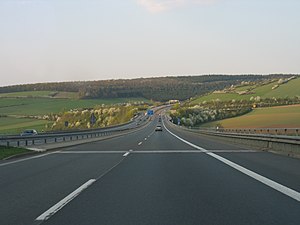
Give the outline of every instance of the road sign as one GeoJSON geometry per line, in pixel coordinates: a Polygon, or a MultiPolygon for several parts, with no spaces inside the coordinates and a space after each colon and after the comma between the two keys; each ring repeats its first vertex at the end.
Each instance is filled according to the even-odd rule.
{"type": "Polygon", "coordinates": [[[96,118],[93,112],[91,115],[90,121],[91,125],[94,125],[96,122],[96,118]]]}
{"type": "Polygon", "coordinates": [[[154,115],[154,111],[150,109],[147,110],[147,115],[154,115]]]}

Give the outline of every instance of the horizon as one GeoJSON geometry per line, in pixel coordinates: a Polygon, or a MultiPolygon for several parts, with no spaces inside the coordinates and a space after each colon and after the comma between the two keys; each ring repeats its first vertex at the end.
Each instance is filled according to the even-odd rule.
{"type": "Polygon", "coordinates": [[[137,0],[120,1],[96,0],[85,1],[81,0],[55,0],[51,1],[35,0],[1,0],[0,5],[0,28],[2,33],[0,37],[0,61],[1,87],[21,84],[103,80],[129,79],[174,76],[205,75],[221,74],[228,75],[239,75],[252,74],[257,75],[280,74],[300,74],[300,67],[298,60],[300,53],[300,31],[298,27],[300,20],[300,2],[295,0],[279,1],[280,0],[250,1],[224,0],[137,0]]]}

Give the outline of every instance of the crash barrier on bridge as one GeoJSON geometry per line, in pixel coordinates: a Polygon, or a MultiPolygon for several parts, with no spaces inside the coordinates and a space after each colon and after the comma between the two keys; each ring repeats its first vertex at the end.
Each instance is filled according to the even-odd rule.
{"type": "MultiPolygon", "coordinates": [[[[217,136],[233,142],[261,148],[261,149],[272,150],[288,154],[289,155],[295,155],[300,156],[300,136],[290,136],[286,135],[286,132],[284,128],[285,135],[278,134],[254,133],[249,132],[249,129],[225,129],[227,130],[221,129],[209,129],[189,128],[173,125],[189,131],[208,135],[217,136]]],[[[298,133],[297,129],[285,129],[291,132],[292,130],[298,133]]],[[[273,130],[271,129],[251,129],[254,130],[267,130],[273,130]]]]}
{"type": "Polygon", "coordinates": [[[128,123],[121,125],[114,126],[114,127],[98,129],[90,130],[78,131],[66,132],[48,133],[31,136],[6,136],[0,137],[0,145],[10,147],[10,146],[15,147],[32,147],[36,145],[41,145],[57,143],[62,142],[66,142],[82,140],[86,139],[97,138],[107,136],[120,134],[124,132],[128,131],[142,127],[149,122],[150,118],[145,118],[144,123],[134,127],[129,128],[125,127],[131,123],[128,123]]]}

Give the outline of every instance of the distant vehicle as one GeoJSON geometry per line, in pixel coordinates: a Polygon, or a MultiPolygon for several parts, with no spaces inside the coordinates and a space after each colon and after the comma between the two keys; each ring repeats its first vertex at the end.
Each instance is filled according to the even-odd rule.
{"type": "Polygon", "coordinates": [[[162,131],[162,128],[159,124],[157,127],[156,125],[155,131],[162,131]]]}
{"type": "Polygon", "coordinates": [[[33,136],[38,134],[38,132],[36,130],[32,129],[28,129],[24,131],[19,135],[24,136],[33,136]]]}

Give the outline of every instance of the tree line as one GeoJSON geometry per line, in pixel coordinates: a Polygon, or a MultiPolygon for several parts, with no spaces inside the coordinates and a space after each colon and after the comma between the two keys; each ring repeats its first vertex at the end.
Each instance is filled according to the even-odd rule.
{"type": "Polygon", "coordinates": [[[53,91],[74,92],[78,92],[80,98],[106,98],[141,97],[158,101],[166,101],[172,99],[185,100],[197,95],[201,95],[216,90],[220,90],[243,81],[259,81],[261,80],[290,77],[291,75],[276,74],[274,75],[214,75],[192,76],[165,77],[151,78],[125,79],[109,80],[87,81],[62,82],[42,83],[17,85],[0,87],[0,93],[18,92],[25,91],[53,91]]]}

